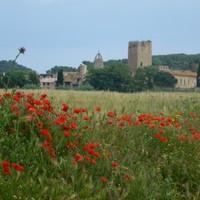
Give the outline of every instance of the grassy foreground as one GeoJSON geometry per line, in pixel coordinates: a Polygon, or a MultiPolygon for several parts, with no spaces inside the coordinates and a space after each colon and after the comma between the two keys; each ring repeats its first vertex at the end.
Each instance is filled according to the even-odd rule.
{"type": "Polygon", "coordinates": [[[34,91],[34,95],[27,91],[14,93],[10,92],[5,94],[2,90],[0,100],[0,160],[1,164],[0,171],[0,199],[5,200],[15,199],[48,200],[77,200],[81,199],[92,200],[115,200],[122,199],[133,200],[160,199],[164,200],[189,199],[200,199],[200,93],[148,93],[124,94],[104,92],[51,91],[34,91]]]}

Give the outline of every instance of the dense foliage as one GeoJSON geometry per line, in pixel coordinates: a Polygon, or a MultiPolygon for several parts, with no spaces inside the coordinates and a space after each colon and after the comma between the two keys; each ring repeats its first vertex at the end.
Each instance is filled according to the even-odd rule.
{"type": "Polygon", "coordinates": [[[31,69],[24,66],[16,63],[17,62],[12,61],[8,61],[2,60],[4,61],[0,61],[0,73],[4,73],[8,72],[12,70],[15,70],[24,72],[28,72],[32,71],[31,69]]]}
{"type": "Polygon", "coordinates": [[[31,85],[35,87],[39,87],[39,79],[37,73],[33,71],[29,71],[27,72],[15,70],[11,70],[11,71],[5,73],[0,74],[0,88],[22,88],[28,86],[26,85],[31,85]]]}
{"type": "Polygon", "coordinates": [[[200,63],[197,70],[197,87],[200,87],[200,63]]]}
{"type": "Polygon", "coordinates": [[[166,72],[162,72],[157,69],[156,67],[138,68],[136,75],[132,77],[128,68],[128,65],[124,64],[117,64],[99,69],[91,69],[87,78],[88,83],[92,86],[97,90],[106,90],[124,92],[142,91],[146,90],[150,90],[156,87],[164,88],[173,88],[175,85],[177,81],[172,75],[166,72]]]}
{"type": "Polygon", "coordinates": [[[153,56],[153,65],[166,65],[173,69],[186,70],[196,71],[198,66],[198,63],[200,63],[200,54],[189,55],[185,54],[173,54],[169,55],[163,55],[153,56]]]}
{"type": "Polygon", "coordinates": [[[112,65],[108,67],[105,67],[101,69],[91,69],[87,77],[87,80],[91,86],[92,85],[95,89],[99,90],[103,90],[118,91],[123,92],[130,91],[131,87],[132,78],[127,65],[122,65],[120,64],[116,65],[112,65]]]}
{"type": "Polygon", "coordinates": [[[62,86],[63,86],[64,82],[63,69],[59,69],[57,73],[57,84],[56,82],[57,87],[62,86]]]}
{"type": "Polygon", "coordinates": [[[18,64],[16,62],[12,61],[0,61],[0,88],[20,88],[32,85],[32,87],[38,87],[39,85],[39,78],[36,72],[32,70],[31,69],[18,64]]]}
{"type": "Polygon", "coordinates": [[[77,71],[77,69],[73,67],[65,66],[56,66],[54,67],[49,70],[47,70],[47,73],[55,74],[59,72],[61,70],[63,70],[63,72],[73,72],[77,71]]]}
{"type": "Polygon", "coordinates": [[[166,72],[159,71],[156,67],[147,67],[145,68],[138,68],[137,72],[136,70],[136,74],[134,77],[134,82],[135,90],[138,91],[150,90],[156,87],[163,88],[174,88],[176,83],[177,83],[177,79],[173,77],[170,73],[166,72]]]}

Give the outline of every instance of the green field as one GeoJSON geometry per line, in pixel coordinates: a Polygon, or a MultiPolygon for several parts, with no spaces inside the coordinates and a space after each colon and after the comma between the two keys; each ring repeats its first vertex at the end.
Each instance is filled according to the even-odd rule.
{"type": "Polygon", "coordinates": [[[200,93],[172,93],[150,92],[129,94],[104,92],[54,91],[38,91],[24,91],[20,93],[13,93],[5,94],[1,90],[0,107],[0,160],[1,164],[0,171],[0,199],[5,200],[15,199],[28,200],[77,200],[81,199],[90,200],[158,200],[174,200],[185,199],[200,200],[200,93]]]}

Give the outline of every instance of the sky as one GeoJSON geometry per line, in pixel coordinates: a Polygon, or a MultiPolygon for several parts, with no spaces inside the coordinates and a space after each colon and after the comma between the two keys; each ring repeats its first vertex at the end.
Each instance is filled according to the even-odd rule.
{"type": "Polygon", "coordinates": [[[180,53],[184,53],[191,54],[200,53],[200,14],[199,10],[200,6],[200,0],[0,0],[0,60],[10,60],[15,58],[18,47],[26,47],[26,53],[18,58],[18,63],[24,65],[33,69],[40,73],[44,73],[47,70],[56,65],[60,65],[78,67],[80,63],[85,60],[93,61],[99,49],[102,55],[104,60],[127,58],[128,52],[128,42],[138,40],[151,40],[153,45],[153,55],[180,53]]]}

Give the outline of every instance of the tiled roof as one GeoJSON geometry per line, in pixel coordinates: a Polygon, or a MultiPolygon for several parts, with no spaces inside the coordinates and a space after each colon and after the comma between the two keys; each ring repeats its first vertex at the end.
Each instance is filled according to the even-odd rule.
{"type": "Polygon", "coordinates": [[[161,71],[163,71],[168,72],[174,76],[190,77],[197,77],[197,73],[195,72],[194,72],[187,70],[173,70],[161,69],[161,71]]]}

